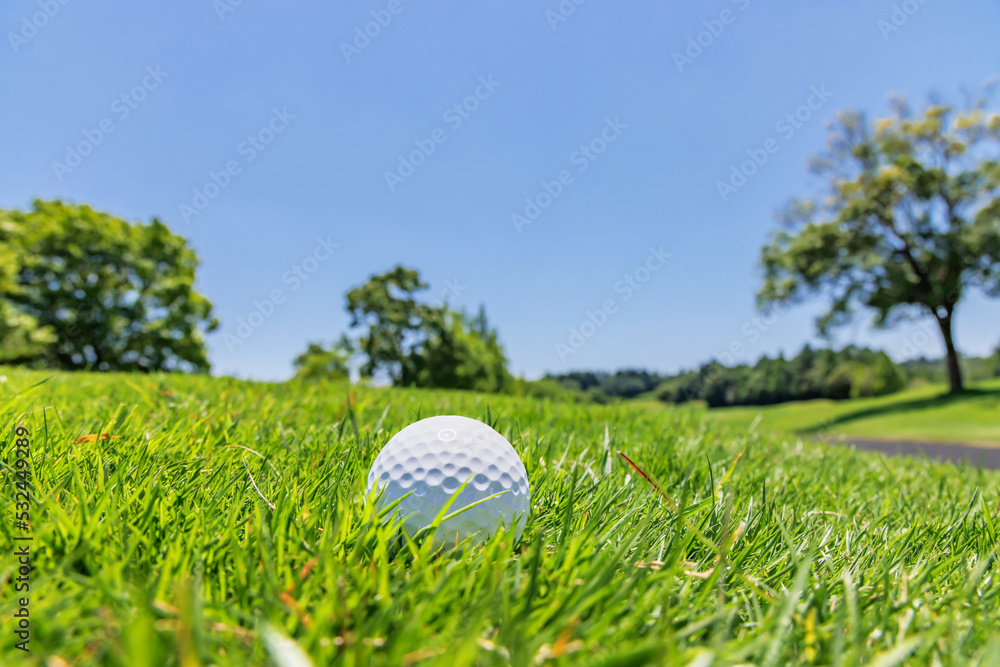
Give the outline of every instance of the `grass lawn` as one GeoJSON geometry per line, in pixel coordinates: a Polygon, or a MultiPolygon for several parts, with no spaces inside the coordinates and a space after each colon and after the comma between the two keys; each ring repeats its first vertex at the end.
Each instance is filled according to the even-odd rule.
{"type": "Polygon", "coordinates": [[[1000,445],[1000,379],[974,385],[966,395],[955,397],[947,395],[945,386],[924,386],[884,397],[843,401],[818,400],[786,403],[774,406],[712,409],[708,411],[708,418],[715,422],[747,426],[760,417],[759,427],[767,430],[804,435],[808,434],[862,436],[871,438],[975,443],[1000,445]]]}
{"type": "Polygon", "coordinates": [[[996,556],[1000,526],[1000,474],[814,445],[688,410],[651,410],[640,405],[595,406],[440,391],[357,389],[349,403],[346,386],[269,385],[200,377],[36,373],[0,368],[5,518],[0,535],[0,607],[4,631],[2,665],[299,665],[302,652],[319,665],[577,665],[998,664],[1000,660],[1000,576],[996,556]],[[531,476],[532,512],[519,545],[500,533],[487,544],[439,554],[397,537],[362,501],[366,468],[391,434],[420,417],[451,413],[488,420],[514,444],[531,476]],[[14,428],[29,430],[34,489],[31,506],[30,655],[14,650],[11,615],[16,608],[14,538],[24,534],[6,513],[15,509],[14,428]],[[615,454],[618,449],[649,469],[669,497],[662,497],[615,454]]]}

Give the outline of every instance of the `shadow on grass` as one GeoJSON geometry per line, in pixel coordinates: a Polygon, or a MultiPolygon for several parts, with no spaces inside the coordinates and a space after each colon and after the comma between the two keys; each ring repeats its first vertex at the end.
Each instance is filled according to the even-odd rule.
{"type": "Polygon", "coordinates": [[[938,396],[866,408],[846,413],[826,420],[818,424],[796,430],[796,434],[816,434],[833,429],[841,425],[872,417],[921,411],[930,408],[943,407],[985,397],[996,397],[1000,400],[1000,388],[994,389],[987,389],[971,388],[961,394],[955,395],[945,393],[938,396]]]}

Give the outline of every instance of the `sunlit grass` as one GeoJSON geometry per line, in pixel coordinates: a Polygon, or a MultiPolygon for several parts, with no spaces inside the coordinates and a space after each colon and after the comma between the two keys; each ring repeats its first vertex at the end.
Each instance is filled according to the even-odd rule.
{"type": "Polygon", "coordinates": [[[973,384],[966,395],[949,396],[945,385],[926,385],[883,397],[839,401],[821,400],[792,402],[771,406],[756,406],[713,409],[707,415],[712,420],[746,426],[757,420],[762,429],[780,432],[829,436],[843,435],[873,438],[992,444],[1000,445],[1000,379],[973,384]]]}
{"type": "MultiPolygon", "coordinates": [[[[9,469],[14,424],[31,429],[37,501],[33,510],[32,653],[24,664],[42,664],[50,652],[73,664],[162,665],[286,663],[300,650],[320,665],[618,664],[736,664],[903,664],[965,664],[1000,660],[1000,589],[996,561],[1000,476],[970,468],[890,459],[773,436],[739,425],[706,422],[697,409],[653,410],[639,406],[590,406],[441,391],[355,390],[352,402],[344,385],[271,385],[196,377],[46,374],[0,369],[0,410],[4,426],[5,512],[13,502],[9,469]],[[533,509],[519,545],[500,533],[485,545],[434,555],[430,545],[399,539],[362,498],[367,467],[391,434],[420,417],[455,413],[491,422],[521,454],[530,477],[533,509]],[[663,489],[663,496],[616,454],[621,449],[663,489]]],[[[7,555],[0,563],[0,612],[10,618],[13,565],[7,555]]],[[[11,554],[12,524],[4,520],[2,553],[11,554]]],[[[22,660],[7,639],[0,664],[22,660]]]]}

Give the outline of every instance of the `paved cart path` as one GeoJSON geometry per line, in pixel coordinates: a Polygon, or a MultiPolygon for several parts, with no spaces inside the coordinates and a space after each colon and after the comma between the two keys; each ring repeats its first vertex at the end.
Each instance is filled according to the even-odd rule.
{"type": "Polygon", "coordinates": [[[824,440],[830,444],[838,446],[852,446],[858,449],[880,452],[889,455],[912,456],[916,458],[925,458],[956,463],[967,463],[989,469],[1000,469],[1000,446],[976,445],[923,441],[895,441],[845,437],[845,440],[824,440]]]}

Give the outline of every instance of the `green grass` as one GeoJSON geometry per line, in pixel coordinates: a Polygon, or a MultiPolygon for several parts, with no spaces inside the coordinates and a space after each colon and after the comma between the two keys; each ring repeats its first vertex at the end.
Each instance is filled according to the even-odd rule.
{"type": "Polygon", "coordinates": [[[35,490],[32,510],[31,655],[12,650],[13,524],[6,516],[0,534],[0,604],[4,631],[0,665],[47,663],[150,665],[287,665],[299,649],[320,665],[742,664],[997,664],[1000,659],[1000,579],[997,562],[1000,475],[975,469],[854,453],[709,420],[694,409],[652,410],[637,405],[586,406],[456,392],[359,389],[352,408],[343,386],[268,385],[198,377],[42,374],[0,368],[0,416],[3,426],[4,512],[12,508],[13,428],[21,423],[31,431],[35,490]],[[361,496],[367,467],[389,436],[413,420],[442,412],[489,420],[523,456],[531,481],[532,511],[520,544],[499,533],[488,544],[440,554],[400,539],[367,508],[361,496]],[[618,449],[649,469],[671,499],[664,499],[615,455],[618,449]],[[101,432],[111,438],[76,441],[101,432]]]}
{"type": "Polygon", "coordinates": [[[949,396],[944,386],[925,386],[882,397],[844,401],[818,400],[786,403],[774,406],[727,408],[708,410],[709,420],[735,425],[749,425],[759,418],[760,429],[804,435],[813,434],[828,436],[846,435],[872,438],[989,444],[1000,444],[1000,379],[974,385],[966,395],[949,396]]]}

